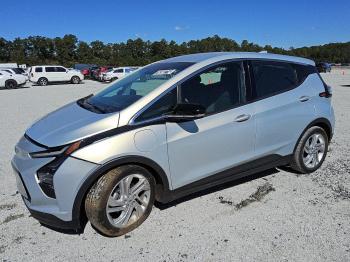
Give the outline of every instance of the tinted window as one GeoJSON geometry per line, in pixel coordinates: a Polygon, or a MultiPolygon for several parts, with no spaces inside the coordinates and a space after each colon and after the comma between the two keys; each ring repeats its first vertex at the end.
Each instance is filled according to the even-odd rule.
{"type": "Polygon", "coordinates": [[[66,69],[62,67],[56,67],[56,71],[59,72],[66,72],[66,69]]]}
{"type": "Polygon", "coordinates": [[[113,72],[115,73],[123,73],[123,69],[118,69],[113,72]]]}
{"type": "Polygon", "coordinates": [[[42,67],[36,67],[35,70],[35,72],[42,72],[42,67]]]}
{"type": "Polygon", "coordinates": [[[282,62],[262,61],[252,61],[253,70],[253,74],[255,82],[256,88],[256,97],[259,98],[265,97],[285,91],[286,91],[298,85],[298,79],[296,71],[292,64],[282,62]]]}
{"type": "Polygon", "coordinates": [[[231,62],[212,67],[198,74],[181,84],[180,91],[182,103],[199,104],[206,108],[206,113],[214,113],[226,110],[238,105],[243,102],[245,96],[244,94],[245,86],[243,64],[240,62],[231,62]]]}
{"type": "Polygon", "coordinates": [[[47,72],[55,72],[55,67],[46,67],[45,70],[47,72]]]}
{"type": "Polygon", "coordinates": [[[316,67],[309,65],[293,64],[293,66],[295,69],[297,74],[298,80],[298,84],[300,85],[310,74],[317,73],[317,71],[316,67]]]}
{"type": "Polygon", "coordinates": [[[142,121],[154,118],[161,116],[166,113],[170,112],[174,107],[176,105],[177,99],[177,90],[175,87],[174,89],[165,95],[160,98],[159,100],[154,103],[140,115],[137,119],[137,121],[142,121]]]}

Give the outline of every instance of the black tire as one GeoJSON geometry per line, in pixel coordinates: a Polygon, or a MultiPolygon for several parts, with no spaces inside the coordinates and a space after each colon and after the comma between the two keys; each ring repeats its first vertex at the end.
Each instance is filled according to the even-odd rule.
{"type": "Polygon", "coordinates": [[[12,79],[8,80],[5,82],[5,88],[8,89],[13,89],[17,87],[18,85],[16,81],[12,79]]]}
{"type": "Polygon", "coordinates": [[[317,126],[314,126],[310,128],[303,134],[296,147],[291,164],[291,168],[296,171],[304,174],[311,173],[315,171],[321,166],[323,162],[326,157],[328,149],[328,145],[329,139],[327,133],[322,128],[317,126]],[[318,164],[317,164],[312,168],[307,167],[304,162],[303,159],[304,153],[305,155],[304,148],[306,143],[313,134],[319,134],[323,136],[325,145],[323,157],[319,160],[318,164]]]}
{"type": "Polygon", "coordinates": [[[37,84],[38,82],[38,85],[42,86],[46,86],[48,83],[48,79],[44,77],[40,78],[39,77],[37,84]]]}
{"type": "Polygon", "coordinates": [[[81,80],[80,79],[78,76],[73,76],[71,79],[71,83],[75,84],[79,84],[81,80]]]}
{"type": "Polygon", "coordinates": [[[95,230],[103,235],[110,237],[115,237],[123,235],[135,229],[145,221],[151,212],[154,203],[155,195],[155,181],[152,175],[145,168],[134,165],[124,165],[126,166],[121,166],[109,171],[100,178],[98,180],[92,187],[88,193],[85,202],[85,208],[87,217],[95,230]],[[146,178],[150,186],[150,195],[148,205],[140,218],[133,223],[124,227],[117,227],[111,223],[107,216],[107,203],[110,195],[117,184],[124,178],[134,174],[140,174],[146,178]]]}

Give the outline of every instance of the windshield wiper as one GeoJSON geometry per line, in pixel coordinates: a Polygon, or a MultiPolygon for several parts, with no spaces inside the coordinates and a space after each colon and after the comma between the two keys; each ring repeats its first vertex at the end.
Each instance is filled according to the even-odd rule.
{"type": "Polygon", "coordinates": [[[92,94],[79,100],[77,102],[79,105],[86,109],[90,109],[92,111],[100,113],[106,113],[106,111],[95,105],[88,102],[88,98],[92,97],[92,94]]]}

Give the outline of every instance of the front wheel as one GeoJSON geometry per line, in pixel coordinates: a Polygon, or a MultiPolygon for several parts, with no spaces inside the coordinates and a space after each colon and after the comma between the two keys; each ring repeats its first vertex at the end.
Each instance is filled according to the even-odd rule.
{"type": "Polygon", "coordinates": [[[131,165],[128,165],[119,167],[108,172],[97,181],[90,190],[85,201],[85,208],[87,217],[94,228],[99,232],[106,236],[113,237],[120,236],[131,231],[144,222],[149,215],[153,206],[155,195],[155,181],[152,175],[145,169],[139,166],[131,165]]]}
{"type": "Polygon", "coordinates": [[[71,82],[74,84],[79,84],[80,82],[80,78],[78,76],[74,76],[71,78],[71,82]]]}
{"type": "Polygon", "coordinates": [[[291,167],[295,170],[302,173],[311,173],[317,170],[322,164],[326,156],[328,149],[328,137],[325,131],[321,127],[315,126],[310,128],[304,133],[299,142],[294,153],[293,160],[291,167]]]}

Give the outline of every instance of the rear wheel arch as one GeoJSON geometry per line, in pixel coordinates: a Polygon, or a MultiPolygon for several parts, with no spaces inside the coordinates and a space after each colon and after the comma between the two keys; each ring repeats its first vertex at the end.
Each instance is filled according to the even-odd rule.
{"type": "Polygon", "coordinates": [[[296,149],[301,139],[307,130],[314,126],[317,126],[323,128],[326,133],[328,137],[328,141],[331,141],[331,139],[333,135],[332,130],[332,126],[329,120],[325,118],[319,118],[314,120],[310,123],[308,125],[303,131],[300,135],[294,147],[293,153],[296,149]]]}
{"type": "Polygon", "coordinates": [[[154,161],[145,157],[137,156],[129,156],[116,159],[108,162],[104,164],[97,169],[84,181],[77,194],[74,201],[72,213],[72,219],[80,222],[81,229],[86,225],[87,219],[85,211],[85,206],[84,202],[88,193],[91,188],[99,178],[107,172],[118,167],[126,165],[137,165],[142,167],[146,169],[151,173],[155,180],[156,184],[156,193],[155,197],[158,202],[162,198],[164,193],[168,192],[170,190],[169,183],[167,176],[163,169],[154,161]]]}

